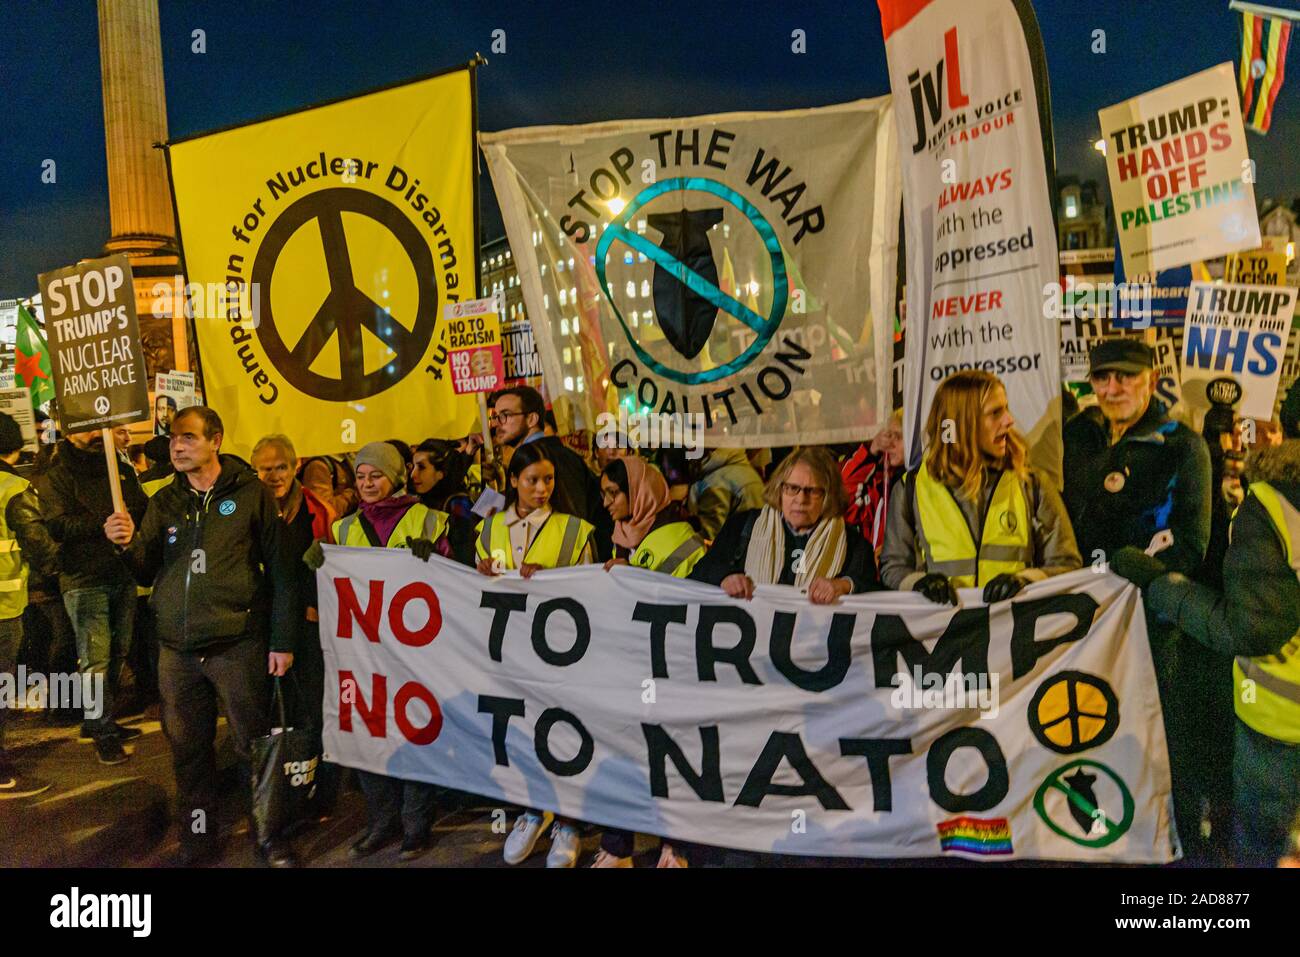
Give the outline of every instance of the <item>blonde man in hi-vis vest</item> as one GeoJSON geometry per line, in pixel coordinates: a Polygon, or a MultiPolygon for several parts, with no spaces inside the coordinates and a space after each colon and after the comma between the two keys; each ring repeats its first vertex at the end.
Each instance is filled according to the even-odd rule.
{"type": "Polygon", "coordinates": [[[1062,499],[1049,480],[1026,464],[1026,444],[1016,429],[1004,387],[995,376],[977,369],[949,375],[935,393],[927,422],[927,444],[920,466],[907,474],[892,499],[881,558],[881,577],[887,588],[913,590],[938,603],[958,604],[956,589],[978,587],[986,604],[1010,599],[1029,583],[1079,568],[1082,562],[1062,499]]]}

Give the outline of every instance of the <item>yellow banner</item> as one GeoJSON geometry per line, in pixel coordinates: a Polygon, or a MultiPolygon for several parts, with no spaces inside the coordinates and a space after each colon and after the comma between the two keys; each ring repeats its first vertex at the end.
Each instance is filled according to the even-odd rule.
{"type": "Polygon", "coordinates": [[[1287,261],[1286,237],[1263,236],[1261,247],[1254,250],[1230,254],[1225,261],[1224,282],[1233,283],[1279,286],[1286,284],[1287,261]]]}
{"type": "Polygon", "coordinates": [[[300,455],[339,452],[397,434],[409,440],[465,435],[476,423],[476,402],[453,394],[445,341],[443,306],[476,297],[474,117],[471,68],[460,70],[170,145],[170,167],[207,398],[227,423],[224,450],[247,456],[260,435],[280,431],[292,437],[300,455]]]}

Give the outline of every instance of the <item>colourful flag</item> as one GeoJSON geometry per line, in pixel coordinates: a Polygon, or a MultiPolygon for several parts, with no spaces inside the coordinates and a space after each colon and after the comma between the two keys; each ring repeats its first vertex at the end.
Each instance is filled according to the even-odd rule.
{"type": "Polygon", "coordinates": [[[1274,104],[1284,80],[1285,64],[1291,29],[1290,18],[1268,15],[1286,12],[1275,9],[1233,4],[1233,8],[1240,11],[1242,18],[1242,37],[1239,70],[1239,84],[1241,89],[1243,118],[1247,129],[1262,134],[1266,134],[1271,124],[1274,104]]]}
{"type": "Polygon", "coordinates": [[[37,408],[54,397],[55,391],[51,375],[51,364],[47,343],[34,319],[23,306],[19,303],[15,339],[15,378],[17,383],[29,389],[33,407],[37,408]]]}

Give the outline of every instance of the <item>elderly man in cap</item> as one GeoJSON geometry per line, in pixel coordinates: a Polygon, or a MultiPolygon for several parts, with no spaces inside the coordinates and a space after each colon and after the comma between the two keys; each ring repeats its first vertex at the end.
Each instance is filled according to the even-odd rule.
{"type": "MultiPolygon", "coordinates": [[[[1146,550],[1156,535],[1173,540],[1159,555],[1165,568],[1191,577],[1199,569],[1209,541],[1211,518],[1211,463],[1205,441],[1189,427],[1168,417],[1166,405],[1155,396],[1157,381],[1153,350],[1136,338],[1103,340],[1090,353],[1089,381],[1099,403],[1076,414],[1064,427],[1064,498],[1085,564],[1122,563],[1136,551],[1146,550]]],[[[1178,647],[1188,639],[1163,617],[1147,612],[1147,625],[1168,741],[1178,833],[1189,861],[1203,860],[1209,849],[1202,836],[1202,795],[1206,793],[1204,772],[1195,765],[1197,742],[1188,738],[1189,717],[1197,706],[1178,675],[1178,647]]]]}

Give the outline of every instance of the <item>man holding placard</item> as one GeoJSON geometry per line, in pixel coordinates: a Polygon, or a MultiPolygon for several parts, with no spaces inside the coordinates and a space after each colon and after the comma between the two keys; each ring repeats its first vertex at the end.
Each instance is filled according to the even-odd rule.
{"type": "Polygon", "coordinates": [[[131,466],[113,453],[114,473],[110,481],[101,430],[74,432],[59,443],[53,463],[46,475],[46,491],[40,499],[44,522],[60,549],[60,590],[76,636],[78,666],[84,683],[103,681],[103,693],[85,697],[86,708],[80,738],[93,743],[101,763],[118,764],[128,759],[120,743],[140,732],[116,725],[112,720],[118,680],[131,645],[136,603],[136,581],[111,544],[104,538],[103,523],[115,510],[112,483],[120,484],[120,497],[135,521],[142,520],[148,501],[131,466]]]}
{"type": "Polygon", "coordinates": [[[61,591],[77,637],[79,667],[88,691],[96,681],[103,681],[102,703],[97,695],[88,695],[81,740],[93,741],[101,763],[116,764],[127,760],[120,741],[139,734],[112,722],[115,685],[130,644],[135,608],[135,586],[132,576],[103,535],[103,523],[111,513],[128,512],[139,522],[148,503],[131,466],[116,453],[111,429],[151,418],[130,266],[124,254],[54,270],[39,276],[61,427],[66,436],[48,476],[50,495],[41,503],[51,535],[62,547],[61,591]]]}

